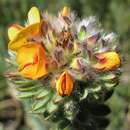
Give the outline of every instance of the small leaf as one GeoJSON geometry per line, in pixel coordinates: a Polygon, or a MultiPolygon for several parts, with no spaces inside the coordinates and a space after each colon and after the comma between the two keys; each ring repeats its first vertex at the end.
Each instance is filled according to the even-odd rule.
{"type": "Polygon", "coordinates": [[[110,74],[102,76],[101,75],[101,79],[104,81],[106,81],[114,79],[116,77],[115,74],[110,74]]]}
{"type": "Polygon", "coordinates": [[[40,109],[42,107],[46,107],[47,103],[48,105],[49,99],[50,101],[53,96],[53,93],[51,91],[48,95],[48,97],[47,95],[44,99],[38,100],[35,102],[32,108],[34,111],[40,109]]]}
{"type": "Polygon", "coordinates": [[[92,88],[93,93],[94,92],[99,92],[101,90],[101,86],[96,86],[98,87],[92,88]]]}
{"type": "Polygon", "coordinates": [[[111,89],[117,85],[119,83],[116,82],[114,83],[105,83],[105,87],[110,90],[111,89]]]}
{"type": "Polygon", "coordinates": [[[37,93],[35,92],[20,92],[22,93],[19,93],[19,95],[16,95],[20,98],[29,98],[35,95],[37,93]]]}
{"type": "Polygon", "coordinates": [[[86,98],[87,98],[88,94],[88,90],[86,89],[85,88],[83,96],[79,99],[82,100],[86,98]]]}
{"type": "Polygon", "coordinates": [[[33,106],[32,110],[34,111],[40,109],[42,107],[46,107],[46,106],[48,102],[50,97],[48,95],[47,97],[41,100],[36,101],[34,105],[33,106]]]}
{"type": "Polygon", "coordinates": [[[18,90],[23,92],[26,91],[34,91],[40,87],[42,86],[38,85],[33,85],[35,86],[27,87],[21,87],[17,88],[18,90]]]}
{"type": "Polygon", "coordinates": [[[55,95],[55,99],[54,97],[53,101],[55,104],[60,102],[64,100],[63,99],[61,96],[57,95],[55,95]]]}
{"type": "Polygon", "coordinates": [[[39,99],[44,97],[50,92],[46,89],[44,89],[37,95],[36,99],[39,99]]]}
{"type": "Polygon", "coordinates": [[[58,105],[57,105],[52,102],[50,102],[49,104],[48,102],[47,109],[49,113],[51,113],[57,110],[58,109],[58,105]]]}
{"type": "Polygon", "coordinates": [[[58,129],[61,130],[65,129],[70,123],[70,121],[66,119],[64,119],[64,120],[59,122],[58,125],[58,129]]]}
{"type": "Polygon", "coordinates": [[[40,108],[34,111],[32,108],[32,111],[29,112],[33,114],[43,113],[47,110],[45,109],[47,108],[44,107],[40,108]]]}
{"type": "Polygon", "coordinates": [[[16,83],[14,84],[22,85],[26,85],[24,84],[29,85],[31,84],[31,85],[35,83],[36,83],[36,81],[26,80],[18,80],[14,81],[16,83]]]}

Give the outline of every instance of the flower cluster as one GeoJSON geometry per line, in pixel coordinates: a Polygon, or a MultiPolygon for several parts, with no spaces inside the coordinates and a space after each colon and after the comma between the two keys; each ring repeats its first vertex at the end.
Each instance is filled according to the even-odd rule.
{"type": "Polygon", "coordinates": [[[121,60],[120,56],[117,51],[117,42],[115,38],[115,34],[111,33],[106,35],[99,24],[96,21],[95,17],[89,17],[80,21],[76,19],[75,15],[68,7],[64,7],[59,13],[57,17],[49,14],[47,12],[40,14],[39,10],[35,7],[32,7],[28,13],[28,18],[27,22],[25,26],[14,24],[8,28],[8,34],[10,41],[8,45],[10,49],[16,53],[16,60],[18,64],[18,70],[21,74],[24,77],[35,80],[37,79],[48,78],[49,85],[56,88],[57,93],[61,96],[70,96],[76,87],[75,81],[80,81],[87,82],[91,81],[96,82],[100,79],[100,75],[106,74],[110,74],[114,76],[121,65],[121,60]]]}
{"type": "Polygon", "coordinates": [[[13,79],[14,83],[18,85],[17,89],[19,90],[18,96],[25,99],[31,108],[31,112],[42,113],[45,119],[54,122],[58,122],[56,130],[62,129],[67,127],[68,130],[77,129],[83,130],[83,128],[92,129],[97,129],[92,126],[100,127],[103,121],[106,120],[105,116],[111,111],[106,105],[102,104],[112,95],[114,87],[118,84],[121,70],[122,59],[119,52],[118,45],[118,41],[116,35],[113,33],[107,33],[102,29],[100,24],[97,22],[96,17],[88,17],[84,19],[80,20],[76,18],[75,13],[71,11],[69,7],[64,7],[58,14],[57,16],[53,16],[47,12],[40,13],[37,7],[32,7],[28,13],[28,19],[25,26],[14,24],[8,28],[9,43],[8,46],[11,51],[15,52],[16,57],[16,61],[20,75],[16,75],[13,79]]]}

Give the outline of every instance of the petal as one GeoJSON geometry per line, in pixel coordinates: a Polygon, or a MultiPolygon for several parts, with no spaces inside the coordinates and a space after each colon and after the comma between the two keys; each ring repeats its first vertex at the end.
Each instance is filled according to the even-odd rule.
{"type": "Polygon", "coordinates": [[[39,23],[35,24],[34,24],[27,27],[23,29],[19,32],[18,33],[16,37],[11,41],[9,42],[8,47],[10,49],[14,51],[16,51],[21,47],[24,45],[27,45],[28,43],[28,41],[29,37],[36,36],[36,35],[40,35],[40,28],[41,24],[39,23]]]}
{"type": "Polygon", "coordinates": [[[66,72],[66,90],[65,94],[69,96],[70,96],[71,93],[73,89],[73,80],[71,76],[71,75],[68,74],[68,72],[66,72]]]}
{"type": "Polygon", "coordinates": [[[37,59],[38,57],[37,61],[38,59],[37,68],[36,75],[37,79],[39,77],[45,76],[48,72],[47,71],[47,60],[45,55],[45,51],[42,45],[40,43],[38,46],[38,53],[37,57],[38,55],[37,59]]]}
{"type": "Polygon", "coordinates": [[[36,45],[32,43],[33,44],[29,44],[22,47],[18,50],[17,55],[17,59],[16,60],[19,65],[23,65],[22,64],[24,65],[28,63],[33,63],[34,61],[34,56],[36,52],[36,45]]]}
{"type": "Polygon", "coordinates": [[[36,44],[29,44],[22,47],[18,50],[17,55],[17,62],[19,65],[19,70],[21,74],[25,77],[32,79],[37,79],[47,74],[46,63],[45,51],[42,45],[38,43],[34,43],[36,44]]]}
{"type": "Polygon", "coordinates": [[[13,24],[13,25],[9,27],[8,32],[8,34],[9,40],[13,40],[16,36],[18,33],[18,31],[19,33],[21,29],[22,31],[23,27],[22,26],[15,24],[13,24]]]}
{"type": "Polygon", "coordinates": [[[62,85],[61,87],[63,80],[63,78],[65,74],[65,72],[61,74],[59,78],[56,82],[56,88],[57,92],[61,97],[64,93],[62,89],[62,85]]]}
{"type": "Polygon", "coordinates": [[[25,69],[20,70],[21,75],[24,77],[29,78],[34,80],[37,79],[35,74],[36,72],[37,66],[32,64],[33,65],[29,65],[24,68],[25,69]]]}
{"type": "Polygon", "coordinates": [[[37,7],[33,7],[29,10],[28,15],[28,20],[29,24],[39,23],[40,21],[40,15],[39,11],[37,7]]]}

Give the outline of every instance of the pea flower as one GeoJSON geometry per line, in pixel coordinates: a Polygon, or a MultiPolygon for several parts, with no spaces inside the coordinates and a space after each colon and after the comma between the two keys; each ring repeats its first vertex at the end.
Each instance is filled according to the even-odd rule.
{"type": "Polygon", "coordinates": [[[59,95],[62,96],[70,96],[72,92],[73,88],[73,80],[71,75],[66,71],[64,71],[59,77],[57,81],[56,82],[56,89],[59,95]]]}
{"type": "Polygon", "coordinates": [[[17,62],[19,66],[19,71],[24,77],[32,79],[37,79],[46,75],[47,74],[47,70],[46,68],[47,62],[45,54],[45,51],[42,45],[40,44],[27,44],[29,45],[25,45],[20,48],[17,52],[17,62]]]}
{"type": "Polygon", "coordinates": [[[108,52],[100,53],[96,54],[96,57],[98,61],[99,62],[95,65],[94,66],[95,69],[103,71],[107,71],[116,69],[121,65],[121,61],[119,55],[115,52],[114,52],[110,51],[112,52],[108,52]]]}
{"type": "Polygon", "coordinates": [[[23,27],[19,25],[15,24],[13,24],[10,28],[9,26],[8,33],[8,34],[10,41],[8,45],[9,49],[14,50],[12,51],[17,51],[20,47],[24,45],[29,44],[28,39],[30,38],[28,37],[33,37],[39,35],[40,33],[40,28],[41,24],[40,19],[40,15],[39,11],[36,7],[32,7],[28,13],[28,22],[27,26],[23,27]]]}

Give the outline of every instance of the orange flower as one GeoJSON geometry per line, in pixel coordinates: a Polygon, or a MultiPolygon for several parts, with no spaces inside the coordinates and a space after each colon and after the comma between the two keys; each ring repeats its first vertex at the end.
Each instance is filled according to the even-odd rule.
{"type": "Polygon", "coordinates": [[[28,21],[27,21],[28,23],[26,27],[23,27],[19,25],[15,24],[9,27],[8,32],[9,39],[10,41],[8,45],[9,49],[14,50],[12,51],[17,51],[20,47],[24,45],[29,44],[28,39],[30,37],[36,36],[40,34],[41,33],[40,28],[41,24],[40,19],[40,15],[39,11],[36,7],[32,7],[28,13],[28,21]]]}
{"type": "Polygon", "coordinates": [[[96,57],[98,61],[99,62],[95,65],[94,66],[95,69],[103,71],[107,71],[116,69],[121,65],[121,61],[119,55],[115,52],[103,52],[105,53],[100,53],[96,54],[96,57]]]}
{"type": "Polygon", "coordinates": [[[38,43],[32,44],[34,43],[26,45],[25,45],[20,48],[17,52],[17,62],[19,66],[19,71],[24,77],[32,79],[37,79],[41,77],[46,75],[47,74],[47,70],[46,68],[47,62],[45,54],[45,51],[42,45],[38,43]]]}
{"type": "Polygon", "coordinates": [[[56,82],[56,89],[59,95],[62,96],[70,96],[72,92],[73,88],[73,80],[70,74],[66,71],[61,74],[56,82]]]}

